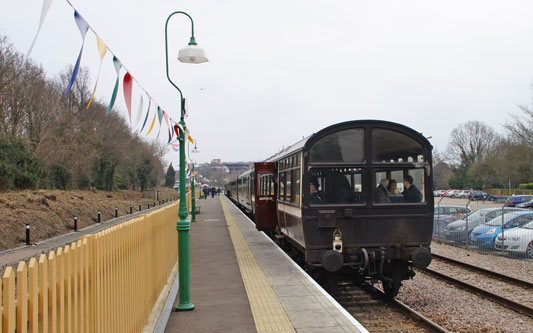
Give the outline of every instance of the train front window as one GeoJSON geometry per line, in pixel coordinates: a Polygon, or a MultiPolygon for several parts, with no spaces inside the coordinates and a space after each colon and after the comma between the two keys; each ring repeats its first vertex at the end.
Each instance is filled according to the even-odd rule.
{"type": "Polygon", "coordinates": [[[387,129],[377,128],[372,129],[372,162],[389,163],[407,163],[424,162],[424,150],[421,144],[412,138],[402,133],[387,129]]]}
{"type": "Polygon", "coordinates": [[[310,149],[310,163],[360,163],[364,162],[364,128],[358,128],[356,129],[352,129],[340,131],[330,134],[318,140],[310,149]]]}
{"type": "Polygon", "coordinates": [[[392,168],[385,170],[374,171],[374,181],[373,204],[393,204],[414,203],[423,204],[426,202],[425,189],[425,168],[392,168]]]}
{"type": "Polygon", "coordinates": [[[361,168],[347,167],[334,167],[330,168],[313,168],[310,170],[311,180],[311,205],[330,204],[360,204],[366,201],[364,196],[362,179],[363,177],[363,171],[361,168]]]}

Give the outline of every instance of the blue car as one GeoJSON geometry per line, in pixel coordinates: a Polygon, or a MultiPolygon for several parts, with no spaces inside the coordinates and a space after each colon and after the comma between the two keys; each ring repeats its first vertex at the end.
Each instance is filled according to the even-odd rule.
{"type": "Polygon", "coordinates": [[[502,232],[502,224],[506,230],[513,228],[520,227],[533,220],[533,212],[527,211],[523,212],[506,212],[503,216],[503,222],[501,215],[490,220],[486,223],[478,226],[473,229],[470,235],[470,239],[471,243],[476,244],[481,247],[485,247],[492,248],[497,235],[502,232]]]}

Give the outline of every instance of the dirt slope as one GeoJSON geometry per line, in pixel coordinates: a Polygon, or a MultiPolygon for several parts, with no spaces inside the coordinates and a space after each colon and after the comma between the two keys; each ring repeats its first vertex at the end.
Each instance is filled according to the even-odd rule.
{"type": "MultiPolygon", "coordinates": [[[[94,191],[83,191],[37,190],[35,191],[21,191],[0,193],[0,251],[20,246],[25,244],[25,225],[30,223],[31,241],[33,243],[73,231],[73,217],[78,216],[78,230],[97,222],[97,211],[101,210],[101,220],[105,221],[114,217],[116,206],[120,216],[128,214],[131,204],[135,213],[141,203],[143,211],[147,208],[147,204],[153,205],[154,199],[142,198],[142,193],[135,191],[120,191],[116,192],[94,191]]],[[[164,200],[168,198],[177,197],[179,193],[167,188],[161,188],[160,198],[164,200]]]]}

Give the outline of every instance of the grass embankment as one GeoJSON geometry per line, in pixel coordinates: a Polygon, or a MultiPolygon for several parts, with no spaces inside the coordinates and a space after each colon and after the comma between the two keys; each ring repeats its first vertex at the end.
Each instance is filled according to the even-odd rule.
{"type": "MultiPolygon", "coordinates": [[[[73,222],[74,216],[78,216],[78,230],[84,228],[97,222],[97,213],[100,209],[102,222],[115,217],[115,207],[117,207],[119,217],[129,213],[130,205],[133,205],[133,211],[136,212],[140,203],[144,211],[148,204],[153,205],[154,198],[143,198],[142,192],[126,190],[114,192],[98,191],[86,191],[78,190],[72,191],[50,190],[26,190],[12,192],[0,193],[0,250],[4,250],[17,247],[25,244],[25,225],[30,223],[31,233],[31,242],[34,243],[70,232],[74,229],[73,222]]],[[[178,197],[178,193],[172,189],[160,188],[160,200],[178,197]]]]}

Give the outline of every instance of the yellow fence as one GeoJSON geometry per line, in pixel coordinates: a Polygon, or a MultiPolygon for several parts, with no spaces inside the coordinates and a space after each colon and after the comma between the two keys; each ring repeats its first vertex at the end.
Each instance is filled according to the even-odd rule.
{"type": "Polygon", "coordinates": [[[0,332],[97,332],[138,332],[143,329],[163,287],[167,284],[169,276],[177,261],[177,241],[176,222],[178,218],[178,202],[91,235],[37,258],[30,259],[28,263],[21,261],[15,273],[12,267],[7,267],[0,284],[2,306],[0,310],[1,325],[0,332]]]}

